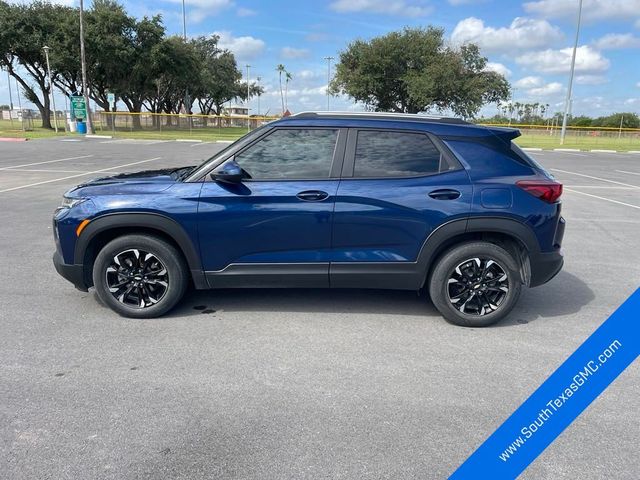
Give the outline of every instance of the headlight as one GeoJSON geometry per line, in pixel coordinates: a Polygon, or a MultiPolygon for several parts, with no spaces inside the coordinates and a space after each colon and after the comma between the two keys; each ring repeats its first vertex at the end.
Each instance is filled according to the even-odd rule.
{"type": "Polygon", "coordinates": [[[69,208],[69,209],[85,201],[87,199],[85,198],[77,198],[63,197],[62,203],[61,204],[59,208],[62,209],[69,208]]]}

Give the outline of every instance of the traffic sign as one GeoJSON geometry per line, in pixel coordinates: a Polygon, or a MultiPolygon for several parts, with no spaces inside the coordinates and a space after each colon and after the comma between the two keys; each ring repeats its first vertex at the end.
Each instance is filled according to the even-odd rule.
{"type": "Polygon", "coordinates": [[[113,93],[108,93],[107,96],[108,102],[111,110],[113,110],[115,106],[115,94],[113,93]]]}
{"type": "Polygon", "coordinates": [[[71,95],[70,98],[72,115],[76,120],[80,120],[84,121],[86,119],[87,113],[85,100],[83,96],[71,95]]]}

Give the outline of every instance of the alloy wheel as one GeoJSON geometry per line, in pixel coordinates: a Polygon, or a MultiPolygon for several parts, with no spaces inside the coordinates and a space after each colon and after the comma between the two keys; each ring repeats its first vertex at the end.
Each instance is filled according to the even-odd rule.
{"type": "Polygon", "coordinates": [[[509,289],[509,277],[506,269],[491,258],[483,257],[474,257],[461,262],[450,274],[447,285],[448,298],[454,308],[465,314],[471,315],[482,316],[489,314],[497,310],[508,295],[509,289]]]}
{"type": "Polygon", "coordinates": [[[156,304],[164,297],[168,290],[169,282],[167,269],[163,263],[155,254],[139,249],[128,249],[114,255],[106,271],[106,284],[109,291],[117,301],[129,307],[138,308],[146,308],[156,304]]]}

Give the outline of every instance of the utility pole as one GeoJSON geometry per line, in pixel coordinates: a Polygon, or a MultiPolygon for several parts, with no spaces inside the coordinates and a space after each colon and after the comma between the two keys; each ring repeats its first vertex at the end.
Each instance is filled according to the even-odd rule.
{"type": "Polygon", "coordinates": [[[86,64],[84,36],[84,22],[83,17],[84,11],[83,0],[80,0],[80,40],[81,60],[82,82],[83,95],[85,100],[86,116],[86,134],[93,134],[91,119],[89,100],[87,85],[86,64]]]}
{"type": "Polygon", "coordinates": [[[56,108],[54,94],[53,85],[51,75],[49,57],[49,47],[45,45],[43,48],[45,54],[49,84],[49,88],[50,92],[52,107],[53,105],[54,124],[55,132],[58,133],[57,113],[56,108]]]}
{"type": "Polygon", "coordinates": [[[624,115],[621,115],[620,125],[619,128],[619,132],[618,139],[622,138],[621,137],[623,125],[624,115]]]}
{"type": "Polygon", "coordinates": [[[566,98],[560,139],[560,144],[563,146],[566,132],[568,112],[570,107],[570,103],[572,98],[572,87],[575,69],[575,64],[576,54],[579,37],[583,0],[579,0],[578,12],[576,29],[576,33],[572,55],[569,81],[566,98]]]}
{"type": "Polygon", "coordinates": [[[247,93],[247,104],[246,102],[247,110],[247,132],[250,132],[251,128],[250,127],[250,113],[249,104],[250,92],[249,73],[250,65],[246,64],[246,71],[247,93]]]}
{"type": "Polygon", "coordinates": [[[331,61],[335,58],[332,56],[328,56],[323,58],[327,61],[327,93],[326,91],[327,99],[327,111],[331,110],[330,109],[330,100],[329,85],[331,78],[331,61]]]}

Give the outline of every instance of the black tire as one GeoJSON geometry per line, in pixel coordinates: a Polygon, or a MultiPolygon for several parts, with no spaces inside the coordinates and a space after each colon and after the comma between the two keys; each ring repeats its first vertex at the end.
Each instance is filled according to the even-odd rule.
{"type": "Polygon", "coordinates": [[[494,324],[509,314],[517,302],[522,287],[518,264],[512,255],[502,247],[488,242],[471,242],[455,246],[439,258],[428,281],[429,294],[435,306],[447,321],[460,326],[475,327],[484,327],[494,324]]]}
{"type": "Polygon", "coordinates": [[[180,252],[169,243],[151,235],[138,234],[117,237],[102,248],[95,259],[93,270],[93,280],[97,295],[104,304],[122,316],[134,318],[152,318],[160,316],[167,312],[181,300],[188,285],[188,269],[180,252]]]}

